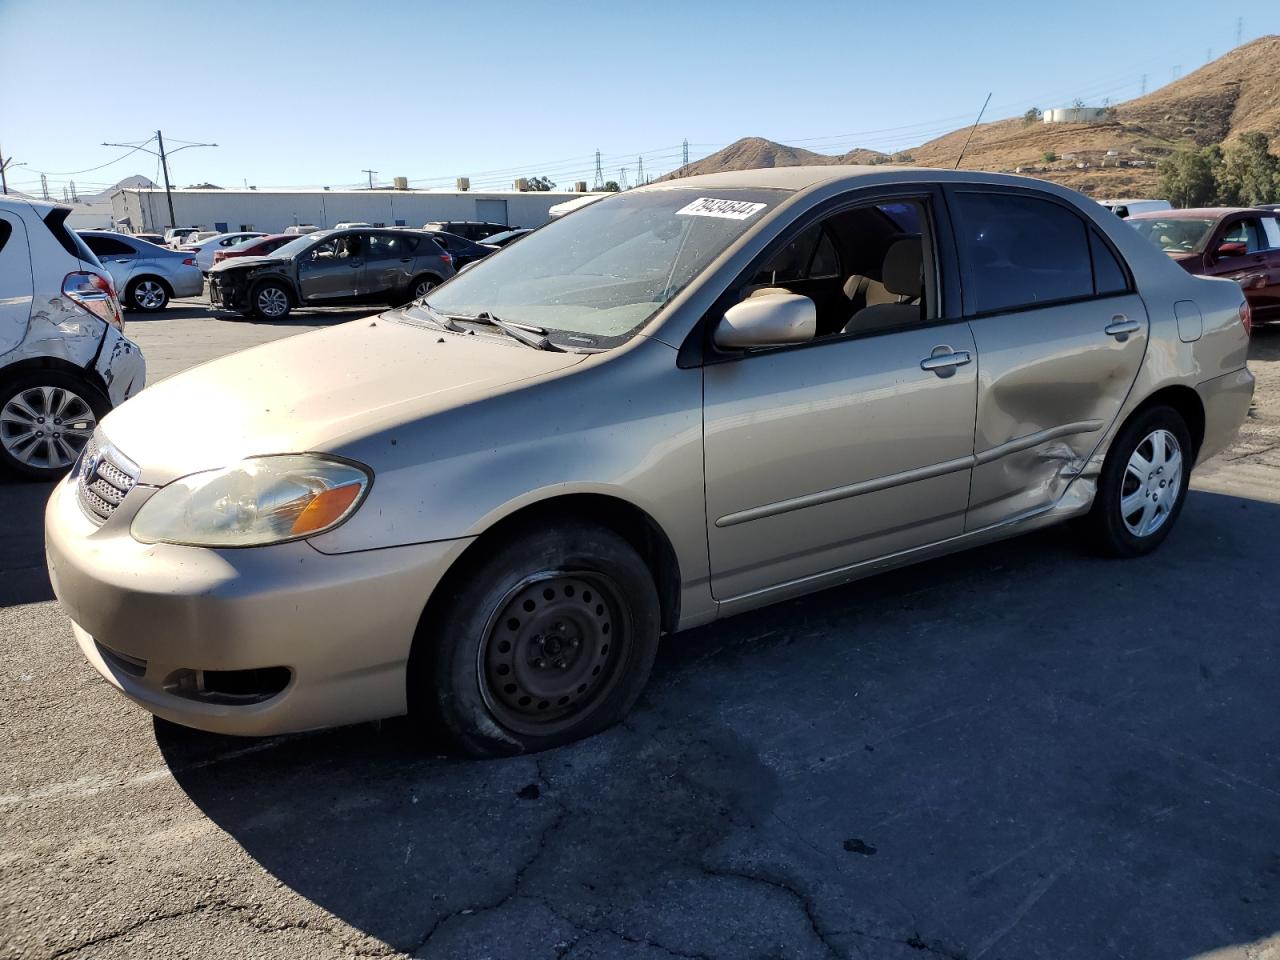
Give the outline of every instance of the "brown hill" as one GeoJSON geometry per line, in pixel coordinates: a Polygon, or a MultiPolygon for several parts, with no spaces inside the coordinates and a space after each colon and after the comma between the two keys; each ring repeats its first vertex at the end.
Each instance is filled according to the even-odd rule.
{"type": "MultiPolygon", "coordinates": [[[[1028,173],[1058,182],[1097,196],[1153,195],[1158,185],[1158,159],[1179,148],[1229,142],[1248,131],[1266,132],[1280,148],[1280,37],[1267,36],[1240,47],[1183,78],[1145,96],[1114,106],[1107,120],[1097,123],[1046,123],[1015,118],[983,124],[977,128],[963,160],[969,169],[1028,173]]],[[[826,156],[751,137],[691,165],[690,171],[699,173],[788,164],[828,164],[884,161],[887,156],[870,151],[850,151],[868,157],[826,156]]],[[[916,165],[952,167],[970,131],[966,126],[906,152],[916,165]]]]}

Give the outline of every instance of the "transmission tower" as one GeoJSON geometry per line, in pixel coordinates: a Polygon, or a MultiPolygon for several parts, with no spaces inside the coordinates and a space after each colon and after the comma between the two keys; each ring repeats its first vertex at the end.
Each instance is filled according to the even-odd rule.
{"type": "Polygon", "coordinates": [[[1243,17],[1237,17],[1236,34],[1236,47],[1240,46],[1242,42],[1243,32],[1243,17]]]}
{"type": "Polygon", "coordinates": [[[642,156],[638,157],[637,178],[637,186],[644,185],[645,181],[643,162],[642,156]]]}
{"type": "Polygon", "coordinates": [[[689,164],[689,144],[687,138],[684,138],[682,146],[682,174],[685,173],[689,164]]]}
{"type": "Polygon", "coordinates": [[[72,180],[69,185],[70,189],[70,193],[72,202],[79,202],[79,200],[74,181],[72,180]]]}
{"type": "Polygon", "coordinates": [[[1141,95],[1145,96],[1147,92],[1147,74],[1143,73],[1141,77],[1141,95]]]}
{"type": "Polygon", "coordinates": [[[621,190],[625,190],[629,189],[627,178],[627,167],[622,167],[619,171],[619,178],[618,182],[621,190]]]}
{"type": "Polygon", "coordinates": [[[43,199],[47,201],[50,200],[46,175],[41,173],[41,187],[43,199]]]}
{"type": "Polygon", "coordinates": [[[604,178],[602,168],[601,152],[598,148],[595,152],[595,178],[593,186],[595,190],[599,190],[603,189],[604,183],[604,178]]]}

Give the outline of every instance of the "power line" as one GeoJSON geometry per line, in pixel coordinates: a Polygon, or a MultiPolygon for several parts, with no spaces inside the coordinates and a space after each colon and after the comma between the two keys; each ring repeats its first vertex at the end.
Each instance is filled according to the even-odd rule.
{"type": "MultiPolygon", "coordinates": [[[[82,170],[58,172],[46,171],[34,171],[50,176],[72,176],[95,171],[117,163],[131,155],[144,149],[149,140],[142,145],[135,147],[119,157],[100,165],[82,170]]],[[[119,144],[123,146],[128,144],[119,144]]]]}

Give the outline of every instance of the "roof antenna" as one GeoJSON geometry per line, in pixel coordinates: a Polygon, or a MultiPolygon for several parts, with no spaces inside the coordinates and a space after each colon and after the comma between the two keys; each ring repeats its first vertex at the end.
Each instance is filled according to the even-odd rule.
{"type": "Polygon", "coordinates": [[[989,92],[987,97],[972,128],[971,129],[953,169],[958,169],[969,144],[976,129],[980,122],[993,93],[989,92]]]}

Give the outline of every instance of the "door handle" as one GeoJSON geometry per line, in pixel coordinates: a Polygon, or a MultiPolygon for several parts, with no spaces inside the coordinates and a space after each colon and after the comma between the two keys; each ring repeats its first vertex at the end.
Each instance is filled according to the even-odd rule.
{"type": "Polygon", "coordinates": [[[1141,328],[1141,324],[1122,315],[1117,315],[1112,318],[1112,322],[1104,328],[1104,333],[1115,338],[1120,342],[1125,342],[1130,334],[1138,332],[1141,328]]]}
{"type": "Polygon", "coordinates": [[[954,351],[948,346],[935,347],[930,357],[921,360],[920,365],[922,370],[935,372],[939,377],[948,377],[953,375],[956,367],[971,363],[971,354],[967,351],[954,351]]]}

